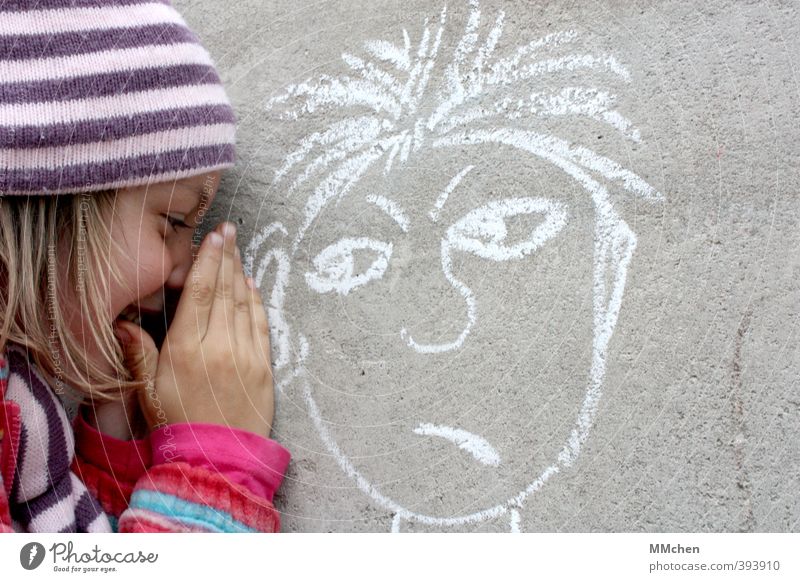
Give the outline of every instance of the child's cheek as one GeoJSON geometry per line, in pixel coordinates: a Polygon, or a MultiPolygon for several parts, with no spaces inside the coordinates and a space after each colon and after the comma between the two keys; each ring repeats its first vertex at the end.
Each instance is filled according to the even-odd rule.
{"type": "Polygon", "coordinates": [[[170,257],[163,249],[163,243],[159,240],[156,245],[149,245],[143,240],[141,245],[137,248],[132,249],[128,256],[122,257],[119,263],[124,287],[118,288],[115,299],[116,307],[123,308],[133,302],[152,294],[162,286],[170,267],[170,257]]]}
{"type": "Polygon", "coordinates": [[[142,295],[149,295],[162,287],[171,269],[171,258],[162,245],[148,249],[143,249],[141,257],[141,261],[136,270],[137,286],[142,295]]]}

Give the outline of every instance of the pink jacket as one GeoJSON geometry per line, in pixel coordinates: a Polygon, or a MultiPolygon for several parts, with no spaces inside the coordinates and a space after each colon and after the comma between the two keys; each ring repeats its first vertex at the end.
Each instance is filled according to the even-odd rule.
{"type": "Polygon", "coordinates": [[[50,532],[55,531],[186,532],[274,532],[280,529],[280,517],[272,502],[274,492],[279,488],[290,459],[290,453],[275,441],[247,431],[212,424],[192,423],[168,425],[155,430],[144,439],[125,441],[100,433],[85,421],[82,409],[71,423],[61,401],[27,357],[24,348],[10,343],[0,357],[0,531],[50,532]]]}

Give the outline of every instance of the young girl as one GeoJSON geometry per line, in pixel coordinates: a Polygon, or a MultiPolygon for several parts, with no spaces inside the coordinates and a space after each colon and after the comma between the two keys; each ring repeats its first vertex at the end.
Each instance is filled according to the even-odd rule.
{"type": "Polygon", "coordinates": [[[208,53],[167,0],[7,0],[0,5],[0,530],[29,532],[278,531],[280,520],[271,502],[289,462],[289,451],[268,438],[274,414],[268,322],[258,290],[244,274],[232,223],[223,223],[205,237],[197,250],[192,239],[216,193],[221,170],[234,164],[234,115],[208,53]],[[174,316],[163,339],[157,329],[137,322],[150,318],[165,324],[165,305],[172,295],[179,295],[174,316]]]}

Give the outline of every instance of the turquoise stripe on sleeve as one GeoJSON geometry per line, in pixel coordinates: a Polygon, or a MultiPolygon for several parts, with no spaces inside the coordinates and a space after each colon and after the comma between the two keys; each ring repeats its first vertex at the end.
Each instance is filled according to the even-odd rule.
{"type": "Polygon", "coordinates": [[[185,523],[211,529],[218,533],[258,533],[255,529],[249,527],[232,517],[229,513],[207,506],[194,503],[166,493],[147,490],[136,490],[131,497],[129,507],[143,509],[164,515],[169,518],[178,520],[185,523]]]}

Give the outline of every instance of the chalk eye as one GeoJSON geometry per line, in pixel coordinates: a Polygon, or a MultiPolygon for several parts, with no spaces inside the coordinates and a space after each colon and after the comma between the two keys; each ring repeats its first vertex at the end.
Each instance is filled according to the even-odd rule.
{"type": "Polygon", "coordinates": [[[380,279],[388,267],[388,263],[392,253],[392,244],[364,237],[357,238],[344,238],[327,247],[312,260],[317,271],[305,273],[305,278],[309,287],[319,293],[336,292],[342,295],[347,295],[354,289],[360,287],[373,280],[380,279]],[[369,267],[360,273],[355,273],[355,252],[366,253],[372,259],[369,267]]]}
{"type": "Polygon", "coordinates": [[[521,258],[533,252],[559,233],[566,223],[567,217],[566,204],[541,198],[510,198],[490,202],[471,211],[448,229],[446,239],[450,247],[472,253],[483,258],[499,261],[521,258]],[[530,233],[515,244],[507,245],[508,227],[506,220],[512,217],[527,214],[542,214],[545,218],[530,233]]]}

